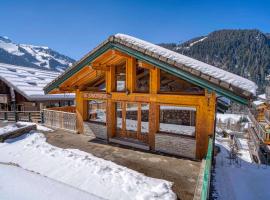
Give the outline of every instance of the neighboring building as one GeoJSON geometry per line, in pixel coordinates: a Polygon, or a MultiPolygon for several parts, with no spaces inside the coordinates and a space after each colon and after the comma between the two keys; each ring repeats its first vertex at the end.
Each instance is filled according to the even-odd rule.
{"type": "Polygon", "coordinates": [[[14,110],[15,106],[17,111],[38,111],[46,107],[69,105],[73,105],[75,95],[70,93],[66,94],[44,94],[43,87],[55,78],[61,74],[56,72],[30,68],[19,66],[12,66],[14,65],[0,63],[0,111],[9,111],[14,110]]]}
{"type": "MultiPolygon", "coordinates": [[[[216,100],[216,93],[240,104],[248,105],[256,91],[257,86],[252,82],[244,78],[207,64],[142,40],[126,35],[118,34],[110,37],[44,88],[46,93],[59,93],[71,91],[76,92],[77,128],[80,133],[93,134],[110,142],[182,156],[197,159],[201,159],[206,155],[209,136],[213,135],[215,126],[216,100]]],[[[227,104],[225,100],[219,110],[224,111],[227,104]]]]}
{"type": "Polygon", "coordinates": [[[257,160],[262,163],[266,163],[270,164],[270,88],[269,81],[268,79],[268,84],[266,87],[266,93],[264,94],[258,95],[258,100],[254,101],[253,100],[252,107],[249,113],[249,119],[250,117],[252,123],[251,124],[249,128],[250,139],[251,139],[252,152],[255,157],[257,157],[257,160]]]}

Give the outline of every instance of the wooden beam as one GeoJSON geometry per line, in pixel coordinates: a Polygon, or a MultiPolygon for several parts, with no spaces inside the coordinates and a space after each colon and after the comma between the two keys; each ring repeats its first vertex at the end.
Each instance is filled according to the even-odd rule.
{"type": "Polygon", "coordinates": [[[145,62],[139,60],[137,63],[138,67],[145,68],[145,69],[149,69],[150,70],[156,68],[154,66],[145,62]]]}
{"type": "Polygon", "coordinates": [[[105,71],[109,71],[109,66],[107,65],[92,65],[92,69],[96,70],[105,71]]]}

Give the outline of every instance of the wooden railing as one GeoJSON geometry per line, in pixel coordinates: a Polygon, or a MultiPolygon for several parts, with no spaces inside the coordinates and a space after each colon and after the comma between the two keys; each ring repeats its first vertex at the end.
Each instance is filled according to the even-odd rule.
{"type": "Polygon", "coordinates": [[[0,111],[0,120],[13,121],[24,121],[33,122],[37,123],[42,122],[42,112],[38,111],[0,111]]]}
{"type": "Polygon", "coordinates": [[[206,157],[202,160],[201,166],[200,173],[198,177],[196,186],[195,193],[193,199],[194,200],[208,200],[210,197],[211,178],[212,164],[213,156],[214,142],[212,137],[210,137],[208,143],[208,148],[206,157]]]}
{"type": "Polygon", "coordinates": [[[53,110],[67,112],[76,113],[76,107],[74,106],[65,106],[63,107],[57,107],[47,108],[47,110],[53,110]]]}
{"type": "Polygon", "coordinates": [[[54,128],[58,128],[72,131],[76,132],[77,130],[77,128],[76,123],[77,125],[76,113],[59,111],[55,110],[44,109],[43,111],[44,115],[44,123],[46,126],[54,128]]]}

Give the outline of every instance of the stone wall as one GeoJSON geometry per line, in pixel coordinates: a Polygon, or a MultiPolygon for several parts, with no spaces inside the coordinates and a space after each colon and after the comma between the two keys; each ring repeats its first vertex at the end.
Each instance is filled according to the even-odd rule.
{"type": "Polygon", "coordinates": [[[196,155],[196,142],[195,138],[194,138],[183,136],[173,134],[157,133],[155,135],[155,150],[157,151],[166,153],[174,155],[186,157],[195,159],[196,155]]]}
{"type": "Polygon", "coordinates": [[[92,135],[96,137],[96,138],[103,139],[107,140],[108,136],[107,138],[107,126],[105,124],[92,122],[84,122],[84,133],[87,135],[92,135]]]}

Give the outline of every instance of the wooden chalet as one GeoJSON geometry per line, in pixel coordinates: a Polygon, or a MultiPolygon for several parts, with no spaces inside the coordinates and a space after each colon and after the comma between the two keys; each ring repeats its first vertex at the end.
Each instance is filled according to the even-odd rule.
{"type": "Polygon", "coordinates": [[[71,105],[73,104],[75,96],[74,94],[55,94],[57,95],[44,94],[43,87],[59,75],[59,73],[54,71],[36,69],[22,66],[16,66],[8,64],[0,63],[0,120],[2,117],[3,112],[16,111],[24,112],[25,111],[39,111],[43,109],[43,108],[56,106],[71,105]]]}
{"type": "Polygon", "coordinates": [[[252,82],[243,78],[210,65],[185,56],[150,43],[124,34],[117,34],[110,37],[94,49],[44,88],[45,92],[50,94],[70,92],[76,92],[76,107],[78,124],[77,128],[79,133],[93,134],[110,142],[176,155],[197,159],[201,159],[206,155],[209,136],[213,135],[215,127],[216,99],[216,93],[239,103],[247,105],[254,94],[257,86],[252,82]]]}

